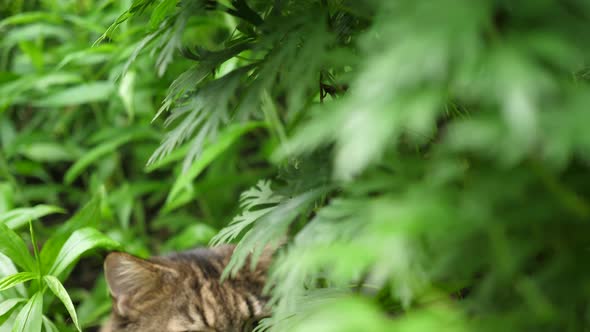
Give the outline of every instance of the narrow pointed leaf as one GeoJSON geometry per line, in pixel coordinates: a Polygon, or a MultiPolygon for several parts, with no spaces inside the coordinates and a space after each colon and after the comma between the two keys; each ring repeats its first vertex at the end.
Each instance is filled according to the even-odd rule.
{"type": "Polygon", "coordinates": [[[60,213],[64,213],[63,209],[59,207],[50,205],[36,205],[38,206],[27,208],[22,208],[14,209],[0,216],[0,223],[6,224],[9,228],[14,229],[18,228],[26,224],[30,220],[35,220],[47,215],[51,214],[60,213]]]}
{"type": "Polygon", "coordinates": [[[92,249],[97,248],[114,248],[120,246],[117,242],[99,232],[99,231],[93,228],[83,228],[72,233],[59,252],[55,261],[49,271],[49,275],[58,276],[62,273],[72,264],[80,258],[83,254],[92,249]]]}
{"type": "Polygon", "coordinates": [[[6,277],[2,279],[0,279],[0,291],[3,291],[11,288],[17,285],[34,279],[37,278],[38,274],[37,273],[27,272],[20,272],[6,277]]]}
{"type": "Polygon", "coordinates": [[[2,253],[8,257],[18,266],[29,271],[36,271],[36,266],[35,261],[30,254],[26,245],[22,239],[12,230],[3,224],[0,224],[0,253],[2,253]]]}
{"type": "Polygon", "coordinates": [[[53,276],[48,275],[44,277],[45,282],[49,288],[60,300],[63,303],[71,317],[74,324],[79,331],[81,331],[78,321],[77,315],[73,304],[69,295],[59,280],[53,276]]]}

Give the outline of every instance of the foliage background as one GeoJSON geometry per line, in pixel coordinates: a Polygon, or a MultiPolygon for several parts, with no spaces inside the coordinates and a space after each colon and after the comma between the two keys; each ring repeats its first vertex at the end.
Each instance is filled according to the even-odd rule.
{"type": "Polygon", "coordinates": [[[579,0],[507,1],[497,0],[381,1],[309,0],[191,1],[161,0],[110,1],[106,0],[0,1],[0,228],[0,331],[93,330],[108,313],[110,305],[101,273],[102,252],[115,248],[143,256],[208,244],[236,242],[239,247],[226,273],[232,273],[243,264],[245,255],[288,233],[290,241],[277,260],[272,275],[273,315],[258,327],[275,331],[416,331],[445,329],[451,331],[581,331],[589,328],[589,274],[583,258],[589,249],[588,160],[588,63],[590,3],[579,0]]]}

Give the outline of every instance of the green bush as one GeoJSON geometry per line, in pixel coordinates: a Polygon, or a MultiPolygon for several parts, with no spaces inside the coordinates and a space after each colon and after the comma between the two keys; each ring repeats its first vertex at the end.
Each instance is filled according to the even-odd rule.
{"type": "Polygon", "coordinates": [[[234,242],[238,247],[225,274],[235,273],[244,263],[247,255],[288,234],[290,241],[277,259],[270,277],[273,313],[258,329],[276,331],[416,331],[445,329],[451,331],[582,331],[590,328],[590,274],[582,259],[588,248],[590,177],[586,175],[590,144],[588,71],[590,2],[573,0],[512,2],[500,0],[467,1],[227,0],[177,0],[0,2],[0,101],[0,228],[0,323],[0,331],[72,330],[97,326],[110,308],[100,268],[100,249],[118,248],[142,256],[207,244],[234,242]],[[64,261],[59,254],[72,238],[89,237],[72,250],[72,257],[64,261]],[[48,305],[59,299],[65,306],[48,305]]]}

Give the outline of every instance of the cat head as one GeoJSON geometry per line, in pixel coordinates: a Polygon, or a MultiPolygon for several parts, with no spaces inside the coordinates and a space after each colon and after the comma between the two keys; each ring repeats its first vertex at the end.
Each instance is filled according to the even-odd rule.
{"type": "Polygon", "coordinates": [[[224,249],[202,249],[170,256],[145,260],[123,253],[111,253],[105,260],[105,275],[113,302],[113,313],[108,326],[102,331],[113,332],[179,332],[248,331],[252,321],[267,315],[265,307],[266,300],[262,293],[268,264],[263,260],[256,270],[245,269],[236,278],[220,282],[220,276],[231,255],[232,250],[224,249]]]}

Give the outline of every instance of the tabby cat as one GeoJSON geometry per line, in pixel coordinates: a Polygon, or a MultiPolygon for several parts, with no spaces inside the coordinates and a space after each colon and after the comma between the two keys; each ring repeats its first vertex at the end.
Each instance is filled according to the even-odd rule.
{"type": "Polygon", "coordinates": [[[234,246],[223,246],[209,249],[197,249],[145,260],[123,253],[110,253],[104,263],[106,279],[113,301],[113,311],[110,320],[102,327],[101,332],[225,332],[252,331],[255,322],[268,314],[265,305],[268,299],[262,293],[272,254],[271,250],[266,249],[254,271],[249,268],[249,261],[236,277],[221,282],[220,277],[234,250],[234,246]]]}

